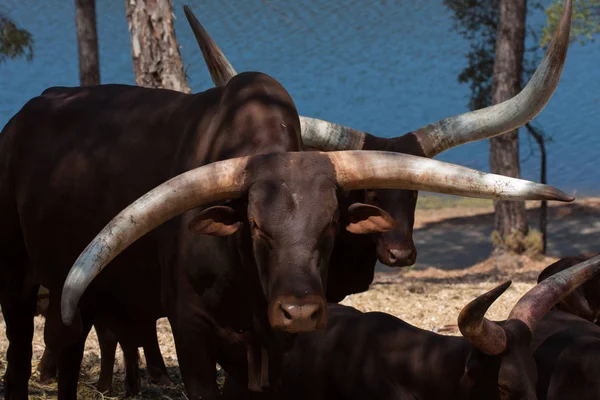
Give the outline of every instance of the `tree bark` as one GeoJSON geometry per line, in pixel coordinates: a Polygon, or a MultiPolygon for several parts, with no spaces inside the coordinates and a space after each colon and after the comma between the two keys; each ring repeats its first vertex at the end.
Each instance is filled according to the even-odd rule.
{"type": "Polygon", "coordinates": [[[79,62],[80,86],[100,85],[100,81],[99,60],[95,4],[95,0],[75,0],[77,40],[78,44],[79,62]]]}
{"type": "MultiPolygon", "coordinates": [[[[499,0],[499,16],[496,43],[496,52],[493,75],[492,90],[492,103],[496,104],[504,101],[516,95],[521,90],[521,80],[525,34],[526,0],[499,0]]],[[[514,177],[520,177],[518,130],[490,139],[490,164],[491,172],[498,174],[514,177]]],[[[515,233],[527,234],[528,226],[524,201],[495,201],[495,228],[504,239],[515,233]]],[[[523,249],[514,249],[521,252],[523,249]]]]}
{"type": "Polygon", "coordinates": [[[189,93],[190,89],[187,83],[178,45],[175,37],[171,0],[126,0],[126,15],[129,27],[136,84],[140,86],[155,88],[164,88],[189,93]]]}

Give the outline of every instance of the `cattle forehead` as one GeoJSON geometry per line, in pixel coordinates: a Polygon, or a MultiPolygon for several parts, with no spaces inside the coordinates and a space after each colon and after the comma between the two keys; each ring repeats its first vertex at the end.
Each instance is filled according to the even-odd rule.
{"type": "Polygon", "coordinates": [[[291,191],[305,190],[305,187],[325,187],[330,185],[335,187],[335,170],[329,158],[321,153],[313,152],[289,152],[287,153],[272,153],[252,158],[248,163],[246,170],[247,181],[252,185],[261,184],[280,185],[284,182],[291,191]]]}
{"type": "Polygon", "coordinates": [[[337,188],[333,179],[334,169],[327,157],[312,155],[305,153],[288,153],[284,155],[275,154],[262,157],[252,165],[248,166],[248,177],[251,183],[251,187],[249,191],[250,212],[260,212],[259,208],[277,213],[278,211],[285,212],[304,209],[308,207],[314,212],[319,212],[320,209],[326,210],[336,206],[337,202],[336,193],[337,188]]]}

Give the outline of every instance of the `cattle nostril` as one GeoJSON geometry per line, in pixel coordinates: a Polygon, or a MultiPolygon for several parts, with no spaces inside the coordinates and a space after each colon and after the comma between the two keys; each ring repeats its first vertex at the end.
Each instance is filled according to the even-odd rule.
{"type": "Polygon", "coordinates": [[[285,319],[290,320],[294,319],[293,318],[291,314],[286,310],[284,306],[280,306],[283,315],[285,319]]]}
{"type": "Polygon", "coordinates": [[[273,302],[269,308],[269,321],[272,327],[276,329],[294,333],[313,331],[324,327],[327,320],[327,310],[325,306],[325,299],[321,296],[312,295],[301,298],[289,296],[281,296],[273,302]]]}
{"type": "Polygon", "coordinates": [[[314,321],[318,320],[320,317],[322,312],[322,308],[320,307],[319,307],[311,314],[310,319],[314,321]]]}
{"type": "Polygon", "coordinates": [[[406,266],[414,264],[416,254],[414,250],[408,248],[406,249],[388,248],[386,253],[388,254],[384,259],[380,259],[381,262],[389,266],[406,266]]]}

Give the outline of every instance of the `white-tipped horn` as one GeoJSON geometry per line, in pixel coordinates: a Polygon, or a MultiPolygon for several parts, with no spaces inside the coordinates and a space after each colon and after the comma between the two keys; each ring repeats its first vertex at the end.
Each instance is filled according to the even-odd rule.
{"type": "Polygon", "coordinates": [[[324,153],[331,159],[336,171],[336,180],[344,190],[366,189],[406,189],[441,193],[471,197],[504,200],[555,200],[569,202],[575,198],[554,187],[525,180],[486,173],[469,168],[427,158],[392,152],[372,151],[341,151],[324,153]]]}
{"type": "Polygon", "coordinates": [[[569,39],[571,18],[572,0],[567,0],[564,8],[563,15],[549,47],[539,66],[525,87],[514,97],[501,103],[486,108],[447,118],[421,128],[411,134],[417,137],[426,156],[431,157],[456,146],[470,142],[490,138],[516,129],[524,125],[540,113],[552,96],[558,84],[566,57],[569,44],[569,39]]]}
{"type": "MultiPolygon", "coordinates": [[[[519,128],[537,116],[549,101],[557,87],[566,58],[569,41],[572,0],[567,0],[564,8],[563,15],[549,47],[544,57],[531,79],[519,94],[505,102],[482,109],[447,118],[428,125],[408,134],[414,136],[420,144],[424,156],[432,157],[451,148],[474,141],[490,138],[519,128]]],[[[339,124],[308,117],[301,117],[303,143],[307,146],[323,150],[359,150],[364,148],[365,139],[369,134],[339,124]]],[[[369,148],[366,150],[382,150],[369,148]]]]}

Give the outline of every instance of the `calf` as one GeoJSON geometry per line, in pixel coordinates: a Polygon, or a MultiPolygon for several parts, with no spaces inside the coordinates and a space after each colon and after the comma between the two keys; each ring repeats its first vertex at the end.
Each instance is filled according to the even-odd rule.
{"type": "MultiPolygon", "coordinates": [[[[299,335],[292,350],[286,355],[282,377],[273,393],[263,397],[277,399],[432,399],[536,399],[536,364],[529,347],[532,335],[544,329],[544,316],[553,305],[579,285],[600,272],[600,256],[593,261],[582,263],[561,272],[534,287],[518,301],[506,321],[492,322],[484,317],[486,310],[511,285],[509,281],[482,295],[463,308],[458,319],[458,326],[464,337],[445,336],[417,328],[388,314],[376,312],[362,313],[352,308],[335,304],[328,304],[329,323],[324,331],[299,335]]],[[[224,393],[228,399],[264,398],[242,390],[228,377],[224,393]]],[[[554,399],[587,398],[562,396],[554,399]]]]}

